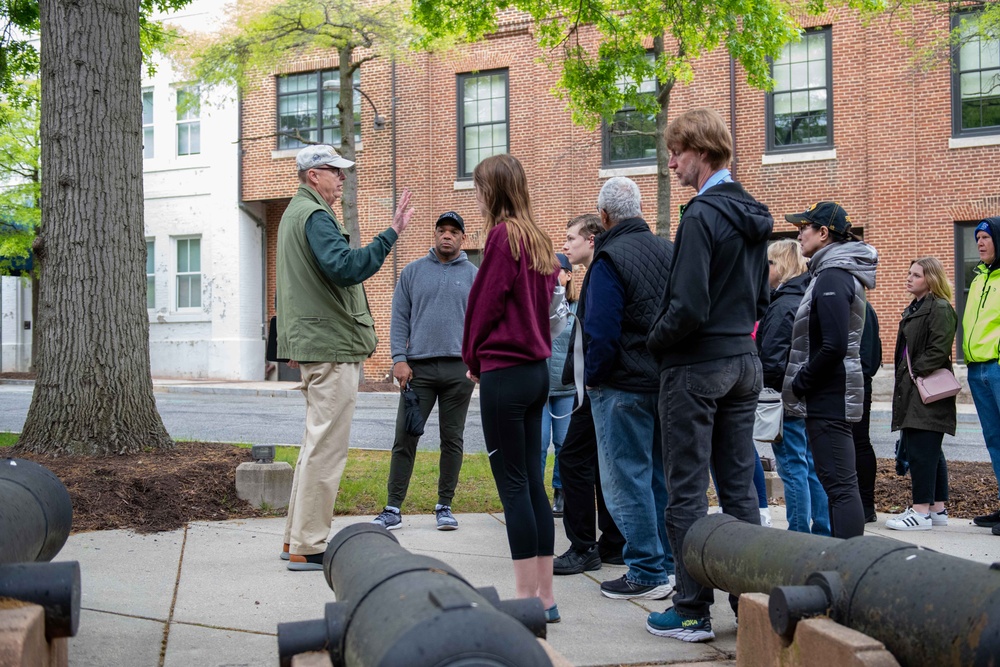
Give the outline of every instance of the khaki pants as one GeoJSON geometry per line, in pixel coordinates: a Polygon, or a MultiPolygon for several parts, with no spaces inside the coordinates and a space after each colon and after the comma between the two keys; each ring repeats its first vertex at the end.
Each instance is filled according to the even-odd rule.
{"type": "Polygon", "coordinates": [[[347,461],[351,422],[356,403],[361,363],[303,363],[300,367],[302,383],[300,388],[306,400],[306,427],[294,474],[288,509],[284,539],[290,546],[290,554],[310,555],[325,552],[341,477],[347,461]]]}

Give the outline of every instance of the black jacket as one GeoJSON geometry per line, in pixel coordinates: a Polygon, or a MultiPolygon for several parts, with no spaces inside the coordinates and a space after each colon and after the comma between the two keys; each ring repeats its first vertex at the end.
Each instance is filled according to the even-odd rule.
{"type": "Polygon", "coordinates": [[[792,339],[792,331],[795,315],[810,279],[810,273],[804,272],[771,292],[771,301],[764,316],[759,325],[756,340],[763,371],[764,386],[781,392],[792,339]]]}
{"type": "Polygon", "coordinates": [[[872,379],[882,365],[883,350],[880,335],[880,330],[877,316],[870,302],[866,302],[866,309],[865,322],[860,347],[860,358],[865,391],[869,396],[872,392],[872,379]]]}
{"type": "Polygon", "coordinates": [[[722,183],[693,198],[685,208],[676,234],[673,267],[656,319],[646,341],[661,369],[755,352],[756,346],[751,336],[755,324],[764,314],[769,301],[767,241],[772,231],[773,220],[766,206],[758,202],[737,183],[722,183]]]}
{"type": "MultiPolygon", "coordinates": [[[[654,393],[659,391],[659,369],[646,345],[646,339],[671,272],[673,243],[652,233],[647,223],[640,218],[629,218],[618,223],[596,239],[593,265],[600,261],[609,261],[624,288],[624,299],[617,353],[608,375],[600,380],[600,384],[627,391],[654,393]]],[[[584,342],[586,351],[591,343],[587,333],[587,313],[578,306],[577,319],[584,323],[584,342]]]]}

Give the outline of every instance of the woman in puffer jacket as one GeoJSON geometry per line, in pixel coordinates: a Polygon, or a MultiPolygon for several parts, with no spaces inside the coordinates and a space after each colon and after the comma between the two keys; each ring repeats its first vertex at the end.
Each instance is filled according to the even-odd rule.
{"type": "MultiPolygon", "coordinates": [[[[763,373],[764,386],[781,392],[791,343],[794,318],[809,280],[808,268],[798,243],[790,238],[774,242],[767,251],[770,266],[771,302],[758,328],[757,341],[763,373]]],[[[786,412],[783,419],[783,439],[771,445],[778,465],[778,472],[784,486],[787,519],[790,530],[827,536],[831,535],[827,496],[817,476],[812,456],[807,441],[805,421],[786,412]]]]}
{"type": "Polygon", "coordinates": [[[929,530],[934,526],[947,525],[947,512],[944,504],[948,498],[947,466],[942,449],[943,433],[955,434],[956,427],[956,400],[954,396],[923,404],[914,379],[924,377],[939,369],[952,370],[951,356],[957,325],[957,316],[950,302],[952,291],[941,262],[932,256],[912,261],[905,286],[914,299],[903,313],[897,336],[895,355],[895,383],[892,414],[892,430],[898,430],[910,464],[913,504],[901,514],[886,521],[886,528],[900,531],[929,530]]]}

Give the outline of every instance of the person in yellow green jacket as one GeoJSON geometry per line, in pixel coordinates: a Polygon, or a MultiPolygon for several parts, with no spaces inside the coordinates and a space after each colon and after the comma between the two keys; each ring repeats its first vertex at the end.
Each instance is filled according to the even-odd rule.
{"type": "MultiPolygon", "coordinates": [[[[968,382],[974,400],[995,475],[1000,481],[1000,362],[1000,259],[997,252],[997,242],[1000,238],[1000,216],[994,216],[981,221],[974,231],[981,262],[976,268],[976,274],[970,287],[963,319],[963,351],[968,370],[968,382]]],[[[991,528],[994,535],[1000,536],[1000,509],[989,514],[975,517],[973,521],[978,526],[991,528]]]]}
{"type": "Polygon", "coordinates": [[[348,232],[337,219],[331,206],[341,198],[346,172],[355,165],[326,144],[303,147],[296,159],[300,187],[284,212],[278,229],[276,270],[278,355],[301,368],[301,389],[307,405],[305,431],[292,482],[281,558],[288,561],[287,568],[293,571],[321,570],[337,492],[346,462],[351,422],[356,402],[361,362],[374,352],[377,342],[374,325],[362,282],[376,273],[412,216],[409,190],[404,190],[390,227],[377,235],[366,247],[350,248],[348,232]]]}

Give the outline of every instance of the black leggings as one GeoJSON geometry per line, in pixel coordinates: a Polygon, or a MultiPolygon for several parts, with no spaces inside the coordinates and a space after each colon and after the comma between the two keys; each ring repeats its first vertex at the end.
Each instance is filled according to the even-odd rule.
{"type": "Polygon", "coordinates": [[[544,360],[482,373],[480,379],[481,417],[486,447],[492,471],[505,514],[506,529],[512,560],[554,555],[554,525],[551,507],[545,489],[540,465],[542,412],[547,401],[549,385],[547,363],[544,360]]]}
{"type": "Polygon", "coordinates": [[[838,420],[806,417],[805,421],[809,444],[813,457],[818,477],[828,496],[832,536],[844,539],[863,535],[865,520],[857,479],[854,442],[851,425],[845,420],[838,420]]]}
{"type": "Polygon", "coordinates": [[[912,481],[912,496],[914,504],[931,504],[948,501],[948,482],[947,467],[942,448],[944,433],[913,428],[903,428],[900,432],[910,465],[910,470],[912,481]]]}
{"type": "Polygon", "coordinates": [[[852,424],[852,429],[855,451],[856,467],[860,497],[866,517],[875,511],[874,490],[877,473],[877,461],[870,437],[870,426],[872,395],[872,389],[870,384],[866,383],[864,394],[863,412],[861,421],[852,424]]]}

